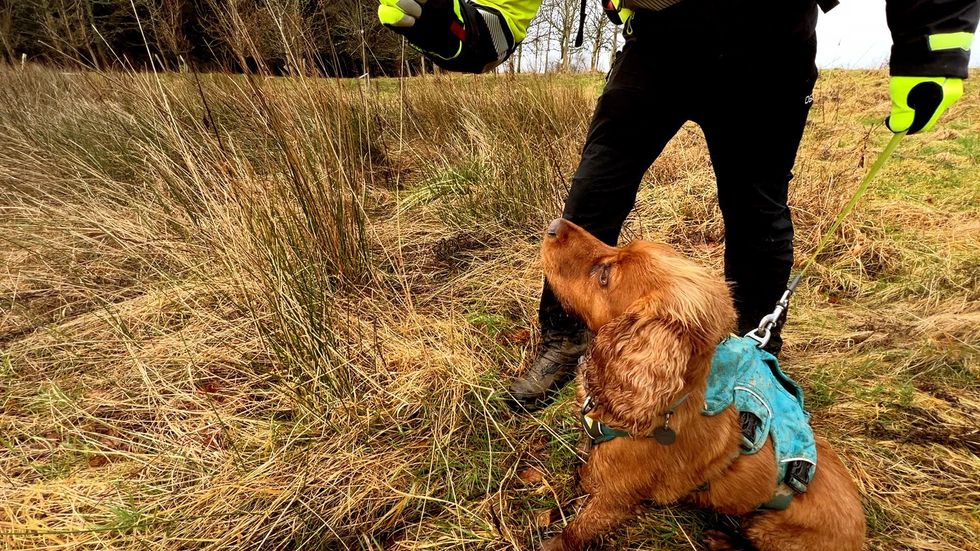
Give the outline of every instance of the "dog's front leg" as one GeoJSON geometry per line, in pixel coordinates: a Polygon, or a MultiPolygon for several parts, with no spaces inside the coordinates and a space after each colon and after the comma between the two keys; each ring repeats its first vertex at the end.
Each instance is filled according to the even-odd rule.
{"type": "Polygon", "coordinates": [[[590,496],[584,508],[572,522],[568,524],[560,535],[545,542],[542,549],[546,551],[581,551],[590,543],[600,536],[611,531],[632,517],[640,501],[632,496],[619,494],[612,492],[602,492],[590,496]]]}

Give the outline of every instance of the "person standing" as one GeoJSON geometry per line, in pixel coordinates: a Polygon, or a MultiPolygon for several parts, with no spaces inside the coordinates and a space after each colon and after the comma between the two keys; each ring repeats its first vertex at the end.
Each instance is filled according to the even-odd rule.
{"type": "MultiPolygon", "coordinates": [[[[828,12],[838,0],[601,0],[612,22],[624,25],[625,44],[616,57],[594,113],[583,152],[561,215],[613,246],[633,205],[642,176],[685,122],[694,120],[703,130],[717,180],[718,199],[725,226],[725,276],[732,285],[740,335],[751,331],[775,306],[787,285],[793,263],[793,227],[787,200],[792,171],[813,98],[818,6],[828,12]]],[[[893,40],[890,63],[892,110],[886,124],[892,131],[912,134],[932,128],[942,114],[962,95],[973,37],[980,14],[980,0],[887,0],[886,13],[893,40]]],[[[379,19],[445,70],[477,73],[490,71],[509,57],[523,38],[542,0],[380,0],[379,19]]],[[[585,352],[590,335],[582,323],[565,312],[545,281],[539,308],[541,347],[532,366],[510,389],[515,407],[531,411],[544,406],[574,375],[578,358],[585,352]]],[[[777,355],[782,347],[778,324],[766,349],[777,355]]]]}

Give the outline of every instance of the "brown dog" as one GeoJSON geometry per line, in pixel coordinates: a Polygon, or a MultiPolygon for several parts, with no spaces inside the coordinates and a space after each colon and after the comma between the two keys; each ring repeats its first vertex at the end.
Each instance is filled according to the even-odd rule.
{"type": "MultiPolygon", "coordinates": [[[[741,437],[738,415],[733,406],[715,416],[702,416],[707,378],[716,345],[730,334],[736,320],[727,284],[663,244],[636,241],[624,247],[609,247],[569,221],[555,220],[547,230],[543,248],[544,273],[566,309],[582,318],[596,335],[589,361],[583,363],[578,376],[580,401],[586,387],[597,404],[589,416],[638,436],[616,438],[594,447],[581,471],[582,488],[590,495],[583,509],[558,537],[544,543],[546,550],[578,550],[629,520],[644,499],[666,504],[683,501],[741,517],[743,535],[761,551],[822,550],[844,551],[862,549],[866,524],[857,491],[844,466],[824,438],[817,438],[818,469],[806,492],[793,498],[786,510],[757,511],[758,506],[771,498],[776,488],[776,467],[771,438],[759,453],[739,456],[741,437]],[[671,446],[646,437],[665,423],[665,413],[685,392],[690,395],[673,413],[669,422],[677,437],[671,446]],[[709,481],[707,490],[694,491],[709,481]]],[[[723,534],[713,533],[706,538],[710,549],[735,549],[723,534]]]]}

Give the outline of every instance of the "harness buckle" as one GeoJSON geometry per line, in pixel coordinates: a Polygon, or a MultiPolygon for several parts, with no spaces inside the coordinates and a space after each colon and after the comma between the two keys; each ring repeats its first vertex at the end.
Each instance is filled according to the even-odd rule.
{"type": "Polygon", "coordinates": [[[806,492],[811,481],[811,472],[812,464],[807,461],[801,460],[791,461],[788,467],[784,482],[789,487],[797,494],[801,494],[806,492]]]}
{"type": "Polygon", "coordinates": [[[594,409],[596,405],[594,400],[592,396],[588,395],[583,402],[581,413],[583,416],[588,414],[594,409]]]}

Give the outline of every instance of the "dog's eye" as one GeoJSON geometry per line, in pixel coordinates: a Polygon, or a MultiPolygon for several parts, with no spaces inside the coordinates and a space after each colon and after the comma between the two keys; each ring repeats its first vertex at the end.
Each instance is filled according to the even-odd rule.
{"type": "Polygon", "coordinates": [[[603,264],[600,268],[599,275],[598,279],[600,286],[604,287],[608,286],[611,266],[607,264],[603,264]]]}

